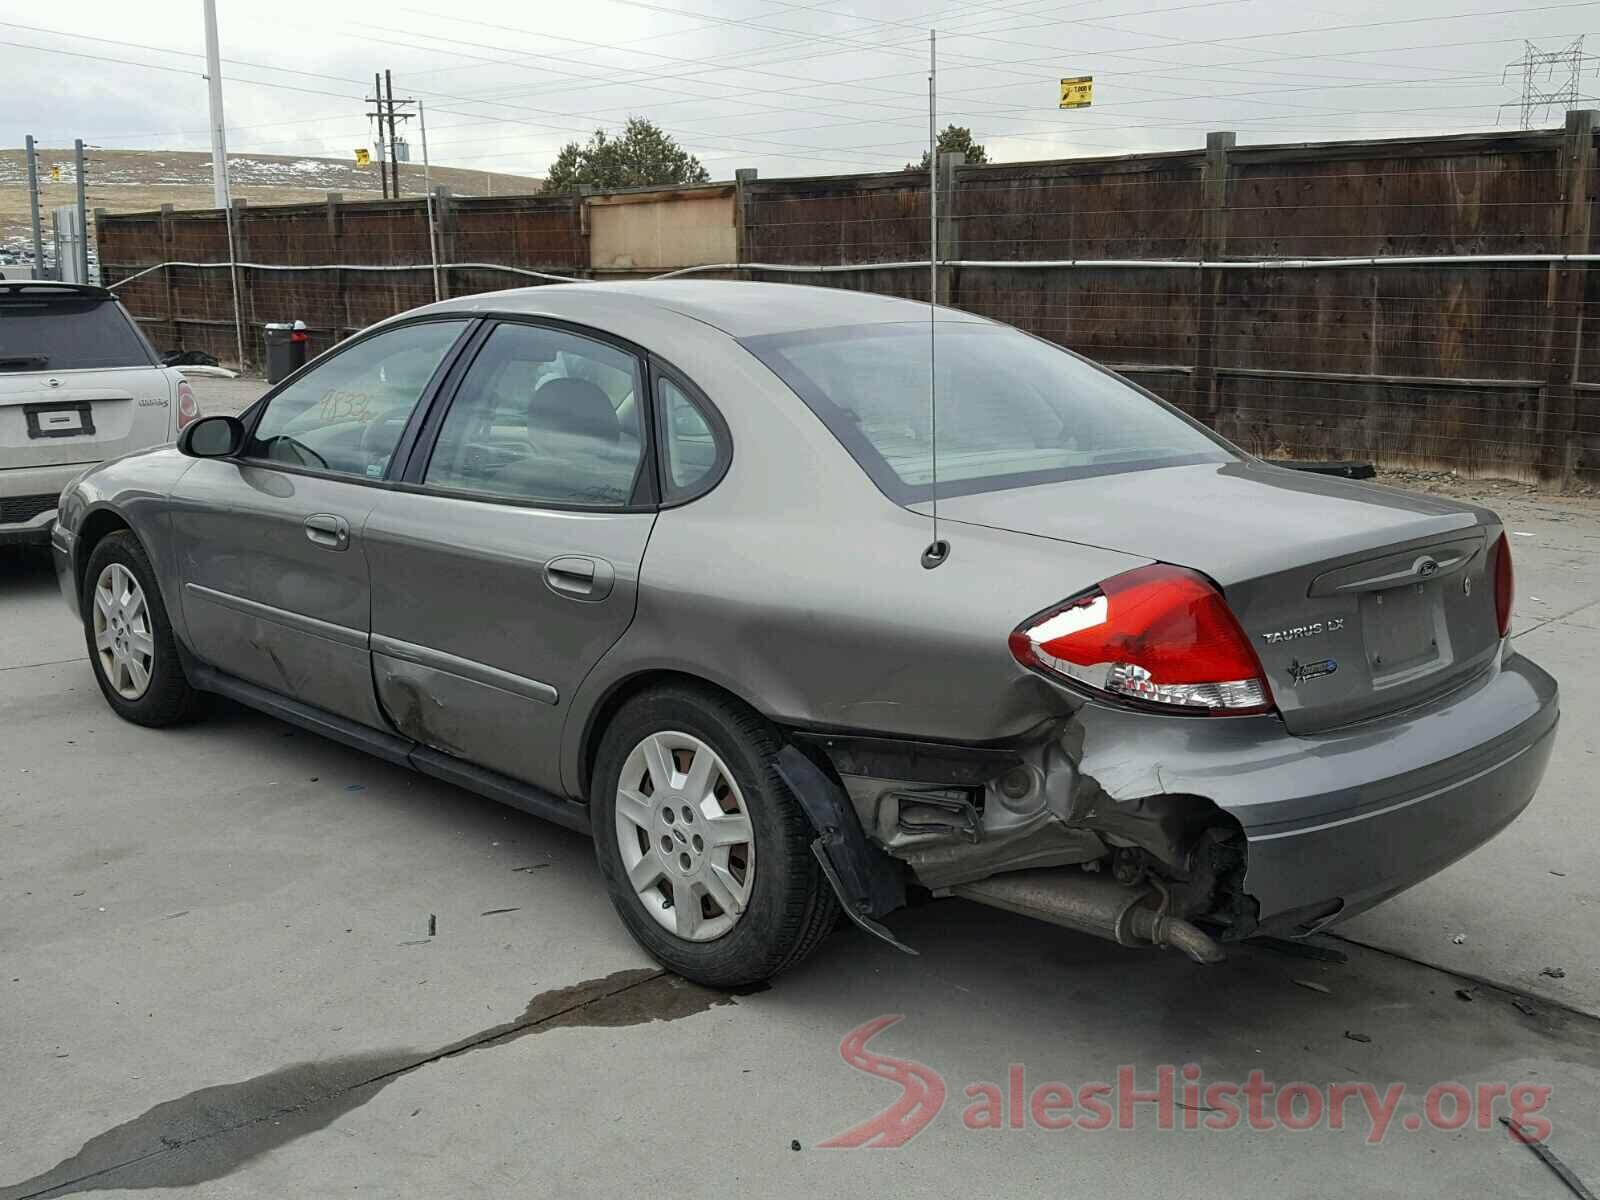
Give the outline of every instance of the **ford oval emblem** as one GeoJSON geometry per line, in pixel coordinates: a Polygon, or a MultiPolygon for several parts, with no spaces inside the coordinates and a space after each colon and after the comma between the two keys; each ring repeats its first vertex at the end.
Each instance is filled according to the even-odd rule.
{"type": "Polygon", "coordinates": [[[55,388],[59,388],[61,385],[61,381],[57,378],[47,378],[46,383],[48,387],[55,388]]]}

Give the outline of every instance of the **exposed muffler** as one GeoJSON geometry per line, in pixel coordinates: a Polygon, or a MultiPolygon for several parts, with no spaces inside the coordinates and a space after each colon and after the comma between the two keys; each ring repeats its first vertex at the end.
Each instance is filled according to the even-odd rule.
{"type": "Polygon", "coordinates": [[[950,887],[950,893],[980,903],[1114,941],[1124,946],[1168,946],[1178,948],[1197,963],[1211,964],[1223,961],[1225,955],[1219,943],[1187,920],[1164,913],[1164,897],[1152,887],[1126,887],[1110,877],[1075,870],[1047,869],[1008,873],[950,887]]]}

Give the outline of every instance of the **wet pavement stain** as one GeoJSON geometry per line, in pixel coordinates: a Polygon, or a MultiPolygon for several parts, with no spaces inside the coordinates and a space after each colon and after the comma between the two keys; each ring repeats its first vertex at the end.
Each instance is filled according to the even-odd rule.
{"type": "Polygon", "coordinates": [[[38,1200],[103,1189],[177,1188],[222,1178],[256,1157],[324,1127],[367,1102],[394,1081],[431,1064],[555,1029],[583,1027],[618,1027],[677,1019],[736,1002],[730,995],[712,991],[654,969],[634,969],[544,992],[533,998],[519,1018],[474,1033],[431,1052],[398,1049],[293,1064],[244,1081],[204,1088],[155,1106],[135,1118],[86,1141],[80,1150],[48,1171],[0,1189],[0,1200],[38,1200]]]}

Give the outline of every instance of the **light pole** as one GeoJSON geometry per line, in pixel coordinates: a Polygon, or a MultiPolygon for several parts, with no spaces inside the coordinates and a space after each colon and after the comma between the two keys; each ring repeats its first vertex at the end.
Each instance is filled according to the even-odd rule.
{"type": "Polygon", "coordinates": [[[213,175],[214,207],[226,209],[230,204],[219,44],[215,4],[215,0],[203,0],[209,93],[213,175]]]}

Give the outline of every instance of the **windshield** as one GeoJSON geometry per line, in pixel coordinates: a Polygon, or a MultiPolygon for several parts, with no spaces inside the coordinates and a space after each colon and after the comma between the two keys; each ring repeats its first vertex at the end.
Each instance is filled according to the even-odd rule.
{"type": "MultiPolygon", "coordinates": [[[[953,322],[937,326],[937,475],[940,495],[958,495],[1159,466],[1230,461],[1238,457],[1227,445],[1128,382],[1056,346],[1006,326],[953,322]]],[[[929,397],[930,327],[920,322],[806,331],[748,339],[743,344],[781,377],[833,432],[880,489],[900,504],[931,498],[934,462],[929,397]]]]}
{"type": "Polygon", "coordinates": [[[62,370],[152,366],[152,360],[143,339],[115,302],[97,299],[23,297],[6,297],[0,304],[0,371],[62,370]]]}

